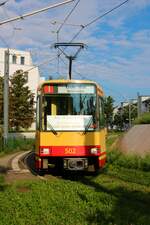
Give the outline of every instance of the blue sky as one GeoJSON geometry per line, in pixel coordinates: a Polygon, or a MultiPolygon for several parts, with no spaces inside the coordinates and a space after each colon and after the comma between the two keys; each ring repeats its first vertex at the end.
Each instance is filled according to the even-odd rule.
{"type": "MultiPolygon", "coordinates": [[[[138,92],[142,95],[150,95],[150,7],[150,0],[130,0],[120,8],[83,30],[74,42],[83,42],[88,46],[82,51],[77,59],[73,64],[73,79],[91,79],[99,83],[103,88],[106,95],[111,95],[117,103],[131,99],[136,98],[138,92]]],[[[56,79],[62,75],[67,77],[68,69],[68,62],[66,58],[61,56],[58,74],[57,56],[53,61],[49,61],[57,55],[57,51],[51,47],[56,41],[56,32],[60,24],[51,25],[53,21],[63,21],[66,16],[77,2],[76,0],[74,2],[25,19],[5,25],[1,26],[0,36],[6,41],[9,47],[24,50],[30,50],[33,57],[33,62],[37,65],[43,63],[39,68],[42,76],[48,77],[51,76],[56,79]],[[13,29],[18,27],[19,30],[13,29]]],[[[80,0],[78,5],[66,23],[85,25],[94,19],[123,1],[124,0],[80,0]]],[[[9,0],[6,5],[0,8],[0,21],[9,17],[13,17],[34,10],[39,9],[54,3],[62,2],[64,0],[9,0]]],[[[80,27],[64,25],[59,33],[60,42],[69,42],[75,34],[79,31],[80,27]]],[[[0,38],[0,47],[6,47],[6,45],[0,38]]]]}

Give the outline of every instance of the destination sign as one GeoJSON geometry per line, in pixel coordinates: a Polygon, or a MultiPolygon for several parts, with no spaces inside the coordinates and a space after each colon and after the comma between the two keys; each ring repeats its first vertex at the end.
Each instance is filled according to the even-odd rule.
{"type": "Polygon", "coordinates": [[[89,94],[94,94],[95,92],[95,87],[92,85],[77,86],[73,85],[75,86],[58,86],[58,93],[61,94],[74,93],[89,94]]]}
{"type": "Polygon", "coordinates": [[[75,94],[73,93],[78,94],[93,94],[97,91],[95,91],[95,86],[90,84],[46,84],[43,88],[44,93],[49,94],[75,94]]]}

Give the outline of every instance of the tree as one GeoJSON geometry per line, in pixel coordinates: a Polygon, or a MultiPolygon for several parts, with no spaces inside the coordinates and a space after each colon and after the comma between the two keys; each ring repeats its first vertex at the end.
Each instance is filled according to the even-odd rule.
{"type": "Polygon", "coordinates": [[[9,125],[10,129],[12,129],[18,131],[24,128],[26,129],[30,127],[34,120],[34,96],[32,92],[30,91],[28,86],[27,85],[27,75],[24,75],[22,70],[19,70],[14,73],[14,74],[10,79],[9,99],[9,125]]]}
{"type": "Polygon", "coordinates": [[[113,107],[114,99],[110,96],[106,97],[104,99],[104,111],[106,123],[106,125],[108,129],[111,128],[112,128],[113,124],[113,115],[114,105],[113,107]]]}
{"type": "MultiPolygon", "coordinates": [[[[121,108],[120,108],[116,114],[115,113],[114,120],[114,125],[116,125],[117,129],[122,130],[127,129],[129,126],[129,105],[126,106],[121,108]]],[[[131,104],[130,107],[130,112],[131,114],[130,113],[131,123],[137,116],[137,105],[131,104]]]]}

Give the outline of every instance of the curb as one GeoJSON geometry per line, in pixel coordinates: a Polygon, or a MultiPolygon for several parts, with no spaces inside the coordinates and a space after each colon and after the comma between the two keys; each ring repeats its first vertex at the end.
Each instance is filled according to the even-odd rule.
{"type": "Polygon", "coordinates": [[[12,158],[11,165],[12,171],[16,172],[29,171],[28,169],[21,169],[19,166],[19,162],[23,157],[31,152],[32,151],[25,151],[27,152],[23,152],[19,154],[15,157],[14,158],[13,160],[12,158]]]}

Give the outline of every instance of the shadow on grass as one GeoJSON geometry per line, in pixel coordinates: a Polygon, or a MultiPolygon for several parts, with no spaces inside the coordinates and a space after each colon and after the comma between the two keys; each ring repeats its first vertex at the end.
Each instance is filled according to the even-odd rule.
{"type": "MultiPolygon", "coordinates": [[[[88,224],[95,224],[106,225],[110,224],[123,225],[149,225],[150,217],[150,194],[139,191],[130,191],[125,188],[121,186],[114,188],[107,188],[97,183],[90,178],[82,177],[82,179],[80,179],[80,182],[90,187],[94,188],[95,192],[102,193],[108,194],[108,203],[106,204],[112,204],[112,206],[111,210],[107,210],[110,212],[104,211],[104,209],[99,209],[98,204],[95,210],[94,214],[90,214],[90,216],[87,212],[87,220],[88,224]],[[111,199],[115,199],[114,201],[111,199]]],[[[78,193],[79,196],[81,200],[85,201],[86,197],[86,196],[80,193],[78,193]]],[[[99,195],[97,195],[97,198],[99,198],[99,195]]],[[[102,201],[101,198],[100,201],[102,201]]]]}
{"type": "MultiPolygon", "coordinates": [[[[91,192],[89,192],[91,198],[96,198],[96,200],[90,200],[87,192],[83,190],[79,189],[77,193],[81,201],[85,202],[85,206],[87,207],[87,212],[85,216],[86,220],[86,224],[91,225],[97,224],[102,225],[149,225],[150,217],[150,194],[143,191],[145,190],[137,191],[135,187],[133,191],[129,185],[127,189],[124,185],[123,187],[123,182],[121,182],[114,187],[114,185],[111,185],[111,179],[108,187],[101,182],[95,181],[95,177],[92,176],[95,175],[91,172],[70,172],[70,171],[63,173],[54,169],[51,169],[50,174],[57,176],[62,176],[63,179],[74,181],[81,183],[91,188],[91,192]]],[[[32,168],[31,172],[34,173],[34,169],[33,165],[34,159],[34,154],[31,154],[29,158],[28,159],[28,163],[31,169],[32,168]]],[[[97,176],[101,176],[100,174],[97,176]]]]}
{"type": "Polygon", "coordinates": [[[6,184],[0,184],[0,192],[4,192],[7,186],[6,184]]]}
{"type": "MultiPolygon", "coordinates": [[[[2,174],[0,174],[0,192],[6,191],[5,190],[7,186],[5,183],[4,175],[2,174]]],[[[0,168],[1,170],[1,165],[0,168]]]]}
{"type": "MultiPolygon", "coordinates": [[[[121,183],[115,186],[110,183],[108,187],[107,187],[95,180],[92,173],[86,172],[81,172],[79,173],[69,173],[62,177],[72,181],[76,181],[85,185],[89,187],[94,191],[93,195],[94,197],[97,192],[96,197],[97,199],[94,203],[94,200],[90,202],[88,198],[88,194],[81,190],[79,190],[78,195],[82,201],[87,204],[91,204],[91,209],[93,206],[93,210],[87,210],[86,220],[89,225],[99,224],[100,225],[149,225],[150,223],[150,192],[147,192],[136,190],[136,188],[130,190],[130,185],[127,189],[123,184],[120,178],[121,183]]],[[[136,183],[134,184],[131,182],[134,187],[136,187],[136,183]]],[[[98,176],[102,175],[99,174],[98,176]]]]}
{"type": "Polygon", "coordinates": [[[6,174],[9,169],[10,171],[10,168],[3,166],[0,165],[0,174],[6,174]]]}
{"type": "Polygon", "coordinates": [[[61,176],[62,176],[62,170],[58,170],[57,168],[52,168],[45,170],[44,169],[41,171],[37,171],[37,169],[35,167],[35,154],[36,153],[33,152],[29,153],[25,159],[25,162],[24,163],[33,175],[38,176],[38,175],[42,176],[46,175],[61,176]]]}

